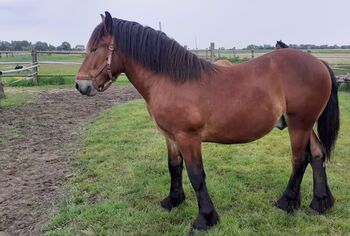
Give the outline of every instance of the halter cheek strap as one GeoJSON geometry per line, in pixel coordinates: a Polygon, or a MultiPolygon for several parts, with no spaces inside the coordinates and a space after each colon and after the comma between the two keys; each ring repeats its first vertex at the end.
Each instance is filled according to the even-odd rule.
{"type": "MultiPolygon", "coordinates": [[[[97,69],[92,75],[91,77],[92,83],[96,90],[97,90],[100,92],[107,90],[116,79],[117,78],[112,75],[111,66],[113,54],[115,50],[114,45],[114,38],[112,37],[111,41],[108,48],[108,54],[107,58],[97,69]],[[98,86],[96,79],[103,71],[106,67],[109,79],[109,80],[102,85],[103,86],[98,86]]],[[[83,78],[86,79],[86,78],[87,77],[83,78]]]]}

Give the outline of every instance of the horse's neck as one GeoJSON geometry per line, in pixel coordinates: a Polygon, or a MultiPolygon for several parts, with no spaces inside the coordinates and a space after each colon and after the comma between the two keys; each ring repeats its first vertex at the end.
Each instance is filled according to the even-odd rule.
{"type": "Polygon", "coordinates": [[[156,82],[155,80],[157,79],[156,73],[147,68],[131,59],[126,59],[125,62],[125,73],[129,80],[138,91],[143,97],[147,102],[149,98],[149,92],[156,82]]]}

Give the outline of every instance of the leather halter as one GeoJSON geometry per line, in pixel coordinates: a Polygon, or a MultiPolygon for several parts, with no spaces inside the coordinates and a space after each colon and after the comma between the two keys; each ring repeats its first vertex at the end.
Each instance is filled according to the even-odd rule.
{"type": "MultiPolygon", "coordinates": [[[[87,77],[90,78],[87,80],[92,80],[92,85],[93,83],[94,88],[100,92],[107,90],[116,79],[117,78],[113,76],[111,71],[111,67],[112,57],[115,49],[114,46],[114,37],[112,37],[111,41],[108,47],[108,54],[107,58],[97,69],[94,73],[92,73],[91,77],[87,77]],[[103,72],[106,67],[109,79],[109,80],[102,85],[100,86],[99,87],[96,81],[96,78],[103,72]]],[[[85,77],[77,78],[78,79],[85,80],[88,78],[84,76],[85,77]]]]}

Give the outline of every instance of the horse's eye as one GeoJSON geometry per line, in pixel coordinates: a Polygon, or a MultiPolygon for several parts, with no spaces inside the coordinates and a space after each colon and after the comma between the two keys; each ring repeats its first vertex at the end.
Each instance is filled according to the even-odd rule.
{"type": "Polygon", "coordinates": [[[93,49],[92,48],[90,52],[92,53],[96,52],[97,48],[93,49]]]}

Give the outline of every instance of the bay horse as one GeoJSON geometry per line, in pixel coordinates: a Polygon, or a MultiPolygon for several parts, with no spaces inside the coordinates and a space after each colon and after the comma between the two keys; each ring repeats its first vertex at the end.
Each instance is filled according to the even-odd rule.
{"type": "Polygon", "coordinates": [[[288,127],[292,152],[292,173],[286,189],[276,203],[277,207],[290,213],[301,207],[300,186],[306,167],[310,163],[313,170],[313,197],[310,207],[316,213],[323,213],[334,205],[334,199],[327,182],[325,161],[329,159],[334,148],[339,128],[339,112],[336,79],[333,72],[327,64],[306,53],[291,49],[277,50],[245,63],[229,67],[219,66],[199,58],[168,37],[165,33],[143,26],[138,23],[114,18],[106,11],[101,23],[94,29],[87,46],[87,53],[76,77],[76,87],[82,95],[92,96],[107,89],[120,73],[125,73],[130,81],[146,101],[148,111],[155,125],[165,137],[168,153],[168,167],[171,178],[169,195],[161,202],[161,206],[169,211],[182,203],[185,199],[182,181],[183,162],[185,164],[189,178],[197,198],[199,213],[191,229],[206,230],[219,222],[219,217],[208,192],[202,159],[201,142],[212,142],[226,144],[244,143],[256,140],[267,134],[275,127],[283,128],[288,127]],[[317,123],[317,135],[312,127],[317,123]]]}

